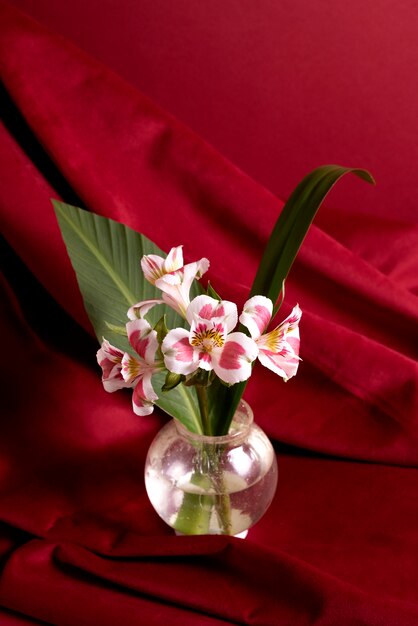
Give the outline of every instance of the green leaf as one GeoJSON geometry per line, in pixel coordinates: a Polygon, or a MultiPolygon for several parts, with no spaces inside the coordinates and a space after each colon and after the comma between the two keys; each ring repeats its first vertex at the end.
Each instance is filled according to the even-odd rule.
{"type": "Polygon", "coordinates": [[[208,282],[207,287],[207,295],[219,301],[223,300],[222,299],[216,291],[215,291],[210,282],[208,282]]]}
{"type": "Polygon", "coordinates": [[[374,184],[374,180],[370,173],[365,170],[354,168],[347,168],[336,165],[330,165],[317,168],[303,179],[290,196],[281,213],[272,232],[265,250],[249,296],[262,295],[269,297],[276,304],[283,282],[287,276],[319,207],[328,193],[340,178],[350,172],[369,182],[374,184]]]}
{"type": "Polygon", "coordinates": [[[105,321],[106,327],[111,331],[117,334],[122,336],[127,337],[127,333],[126,326],[118,326],[114,324],[111,324],[105,321]]]}
{"type": "Polygon", "coordinates": [[[166,314],[164,314],[157,323],[154,327],[154,329],[157,333],[157,340],[160,347],[165,337],[168,333],[168,328],[166,322],[166,314]]]}
{"type": "MultiPolygon", "coordinates": [[[[153,242],[126,226],[112,220],[78,208],[53,200],[53,204],[65,244],[75,271],[86,309],[99,341],[104,337],[119,349],[132,353],[132,349],[126,337],[120,335],[117,329],[127,322],[127,309],[139,301],[158,298],[162,295],[156,288],[144,279],[140,266],[140,259],[145,254],[166,255],[153,242]]],[[[201,433],[202,429],[198,404],[195,390],[180,385],[167,394],[160,395],[165,379],[165,373],[161,372],[153,377],[153,385],[159,397],[157,404],[170,415],[177,418],[191,431],[201,433]]],[[[186,323],[176,312],[165,306],[166,320],[170,328],[184,327],[186,323]]],[[[161,307],[156,305],[146,316],[152,327],[161,319],[161,307]]],[[[191,290],[192,298],[203,292],[196,280],[191,290]]]]}
{"type": "MultiPolygon", "coordinates": [[[[273,313],[275,315],[279,309],[282,301],[277,301],[285,281],[312,222],[318,210],[327,194],[341,177],[348,173],[352,173],[370,183],[376,183],[368,171],[362,169],[341,167],[337,165],[328,165],[317,168],[305,177],[293,192],[283,208],[269,239],[265,250],[249,296],[262,295],[269,297],[275,305],[273,313]]],[[[228,431],[230,423],[246,386],[246,381],[233,386],[224,398],[225,414],[223,434],[228,431]]]]}

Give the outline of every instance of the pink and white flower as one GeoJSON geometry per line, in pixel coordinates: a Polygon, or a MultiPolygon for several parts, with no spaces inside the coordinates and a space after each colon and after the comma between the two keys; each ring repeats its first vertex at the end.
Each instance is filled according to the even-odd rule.
{"type": "Polygon", "coordinates": [[[102,347],[97,353],[97,360],[103,371],[102,381],[106,391],[112,392],[122,388],[134,388],[132,400],[134,413],[141,416],[153,413],[153,404],[159,399],[152,386],[152,376],[163,368],[162,362],[156,361],[155,357],[158,346],[157,334],[145,319],[136,319],[126,324],[129,343],[139,356],[135,357],[112,346],[107,340],[103,340],[102,347]]]}
{"type": "Polygon", "coordinates": [[[204,258],[192,263],[184,265],[183,259],[182,246],[178,246],[171,249],[166,259],[157,255],[144,255],[141,261],[141,265],[145,278],[163,292],[163,301],[177,311],[182,317],[186,317],[186,312],[187,308],[190,303],[190,289],[192,284],[195,279],[199,279],[209,269],[209,263],[208,259],[204,258]]]}
{"type": "Polygon", "coordinates": [[[177,328],[169,331],[162,344],[162,350],[166,367],[172,372],[186,375],[191,374],[199,368],[209,371],[214,370],[215,374],[223,381],[229,384],[234,384],[248,379],[251,374],[251,365],[257,356],[258,350],[256,343],[242,332],[230,332],[235,328],[238,319],[237,308],[234,303],[227,301],[218,301],[206,295],[202,295],[193,299],[186,311],[186,317],[191,327],[189,331],[183,328],[177,328]]]}
{"type": "Polygon", "coordinates": [[[263,365],[282,377],[285,381],[292,377],[296,374],[300,360],[299,355],[300,338],[299,333],[299,322],[301,318],[302,312],[298,305],[294,307],[290,315],[280,324],[270,332],[263,334],[271,319],[273,308],[273,304],[271,300],[263,296],[253,296],[244,305],[243,312],[240,317],[240,322],[247,327],[252,338],[257,344],[259,351],[258,358],[263,365]]]}
{"type": "Polygon", "coordinates": [[[124,355],[124,352],[113,346],[104,338],[101,347],[97,352],[97,360],[102,369],[102,382],[105,390],[110,393],[127,386],[122,375],[122,359],[124,355]]]}

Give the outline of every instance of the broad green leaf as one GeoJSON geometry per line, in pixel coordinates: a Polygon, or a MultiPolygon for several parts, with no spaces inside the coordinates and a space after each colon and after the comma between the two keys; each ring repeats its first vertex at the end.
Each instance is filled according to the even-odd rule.
{"type": "MultiPolygon", "coordinates": [[[[125,351],[133,353],[127,338],[120,334],[120,329],[127,323],[127,309],[139,301],[161,297],[161,292],[144,279],[140,266],[140,259],[145,254],[167,255],[150,240],[124,225],[112,220],[78,208],[53,200],[53,204],[65,244],[77,277],[87,313],[100,343],[104,336],[113,345],[125,351]]],[[[201,432],[200,414],[195,390],[180,385],[168,393],[162,393],[161,389],[165,381],[165,373],[161,372],[153,378],[153,385],[159,398],[158,405],[170,415],[179,419],[192,432],[201,432]]],[[[146,317],[153,327],[161,317],[162,313],[166,313],[166,321],[169,328],[184,327],[186,323],[176,312],[167,307],[156,306],[146,317]]],[[[191,298],[203,292],[196,280],[191,291],[191,298]]]]}
{"type": "MultiPolygon", "coordinates": [[[[282,303],[277,301],[288,274],[317,212],[327,194],[341,177],[348,173],[353,173],[368,182],[374,184],[374,180],[370,173],[362,169],[341,167],[337,165],[330,165],[317,168],[305,177],[293,192],[283,208],[269,239],[253,284],[250,295],[263,295],[269,297],[276,305],[273,312],[274,316],[282,303]]],[[[231,420],[245,389],[246,382],[232,386],[224,395],[225,417],[225,432],[228,431],[231,420]]]]}

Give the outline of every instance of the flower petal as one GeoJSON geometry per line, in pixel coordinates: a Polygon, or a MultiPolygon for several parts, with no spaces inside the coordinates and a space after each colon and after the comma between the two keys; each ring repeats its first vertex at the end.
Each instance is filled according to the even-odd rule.
{"type": "Polygon", "coordinates": [[[151,381],[151,374],[146,373],[143,377],[139,379],[133,393],[132,400],[133,409],[134,413],[140,416],[150,415],[154,409],[154,403],[159,399],[153,388],[151,381]]]}
{"type": "Polygon", "coordinates": [[[165,274],[156,281],[155,285],[164,292],[165,285],[172,285],[179,286],[182,282],[182,271],[177,271],[170,274],[165,274]]]}
{"type": "Polygon", "coordinates": [[[287,344],[291,347],[295,355],[299,354],[300,341],[299,324],[302,314],[302,312],[298,304],[293,309],[289,316],[285,319],[283,323],[287,325],[285,336],[285,340],[287,344]]]}
{"type": "Polygon", "coordinates": [[[283,321],[281,325],[288,324],[289,326],[288,332],[291,333],[290,332],[298,329],[298,327],[302,314],[302,312],[298,304],[297,304],[292,310],[288,317],[283,321]]]}
{"type": "Polygon", "coordinates": [[[226,328],[227,333],[234,329],[238,320],[237,307],[233,302],[227,301],[219,301],[206,295],[200,295],[193,299],[187,310],[187,319],[191,325],[195,319],[198,318],[209,320],[216,318],[222,321],[226,328]]]}
{"type": "Polygon", "coordinates": [[[189,336],[189,332],[185,329],[181,328],[177,328],[170,331],[166,336],[161,346],[164,357],[165,366],[169,371],[180,374],[189,374],[195,371],[199,367],[198,352],[190,345],[189,336]]]}
{"type": "Polygon", "coordinates": [[[213,367],[211,354],[208,352],[203,351],[198,354],[199,360],[199,367],[204,370],[208,371],[212,371],[213,367]]]}
{"type": "MultiPolygon", "coordinates": [[[[192,271],[195,271],[196,279],[200,279],[204,273],[208,271],[210,264],[209,260],[204,257],[198,261],[188,265],[192,265],[197,267],[192,271]]],[[[186,264],[185,268],[185,272],[186,274],[186,269],[188,266],[186,264]]]]}
{"type": "Polygon", "coordinates": [[[167,293],[163,293],[163,301],[169,306],[177,312],[181,317],[185,318],[186,314],[187,304],[184,303],[181,297],[177,288],[170,293],[175,294],[172,296],[167,293]]]}
{"type": "Polygon", "coordinates": [[[171,249],[164,262],[163,268],[165,273],[170,273],[180,269],[183,267],[183,258],[182,245],[180,245],[171,249]]]}
{"type": "Polygon", "coordinates": [[[141,260],[141,267],[144,274],[145,279],[152,284],[165,273],[164,269],[164,265],[165,259],[160,256],[152,254],[148,255],[144,255],[141,260]]]}
{"type": "Polygon", "coordinates": [[[258,357],[260,362],[266,367],[283,378],[286,381],[296,374],[299,364],[300,358],[288,352],[281,354],[274,353],[269,351],[260,349],[258,357]]]}
{"type": "Polygon", "coordinates": [[[189,293],[193,280],[199,280],[203,274],[207,271],[209,267],[209,263],[208,259],[204,258],[199,261],[188,264],[185,265],[183,269],[183,277],[182,284],[185,291],[189,293]]]}
{"type": "Polygon", "coordinates": [[[182,317],[186,317],[186,310],[190,303],[190,289],[194,280],[199,278],[209,268],[209,261],[206,259],[201,259],[200,261],[188,264],[182,268],[169,274],[161,275],[155,282],[155,286],[163,292],[163,298],[166,303],[179,313],[182,317]]]}
{"type": "Polygon", "coordinates": [[[124,353],[110,344],[107,340],[104,339],[101,347],[97,352],[97,359],[98,363],[102,369],[102,381],[104,388],[107,392],[112,392],[127,387],[127,385],[123,378],[121,371],[122,367],[122,360],[124,353]]]}
{"type": "Polygon", "coordinates": [[[122,376],[127,386],[133,386],[138,379],[143,376],[145,371],[146,371],[147,367],[144,361],[136,358],[126,352],[122,360],[122,371],[121,369],[122,376]]]}
{"type": "Polygon", "coordinates": [[[212,355],[212,360],[213,368],[217,376],[226,383],[233,384],[247,380],[251,374],[252,369],[251,365],[258,355],[258,349],[257,345],[251,338],[240,332],[228,334],[224,347],[220,349],[213,350],[212,355]]]}
{"type": "Polygon", "coordinates": [[[271,332],[261,336],[257,341],[259,349],[259,361],[266,367],[280,376],[285,380],[287,380],[296,374],[299,364],[299,348],[300,344],[299,331],[299,323],[302,313],[300,307],[296,305],[288,317],[277,327],[271,332]]]}
{"type": "Polygon", "coordinates": [[[120,363],[123,357],[124,352],[113,346],[109,342],[109,341],[103,338],[101,348],[97,352],[97,360],[100,366],[104,367],[108,367],[107,362],[112,365],[120,363]]]}
{"type": "Polygon", "coordinates": [[[288,317],[280,324],[276,328],[257,339],[257,344],[261,350],[266,350],[276,354],[281,353],[284,349],[296,356],[298,356],[300,343],[299,332],[299,323],[302,313],[298,305],[296,305],[288,317]]]}
{"type": "Polygon", "coordinates": [[[149,299],[151,300],[140,301],[128,309],[127,315],[130,320],[134,320],[139,318],[143,318],[155,305],[160,304],[164,304],[164,300],[160,299],[149,299]]]}
{"type": "Polygon", "coordinates": [[[155,354],[158,347],[157,332],[151,328],[150,324],[145,320],[141,318],[130,321],[126,324],[126,328],[128,335],[128,339],[132,347],[139,356],[149,365],[154,365],[155,354]]]}
{"type": "Polygon", "coordinates": [[[264,296],[257,295],[251,298],[244,304],[243,311],[239,319],[242,324],[247,327],[253,339],[258,339],[267,327],[270,321],[273,308],[273,304],[271,300],[264,296]]]}
{"type": "Polygon", "coordinates": [[[189,294],[190,284],[188,288],[183,283],[183,275],[180,271],[174,274],[165,276],[156,281],[155,285],[163,292],[163,300],[183,317],[186,317],[186,310],[190,302],[189,294]]]}

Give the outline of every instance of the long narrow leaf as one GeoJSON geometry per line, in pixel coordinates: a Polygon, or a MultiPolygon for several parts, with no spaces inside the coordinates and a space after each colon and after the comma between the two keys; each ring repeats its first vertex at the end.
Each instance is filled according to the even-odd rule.
{"type": "Polygon", "coordinates": [[[280,293],[282,285],[288,274],[312,222],[325,197],[341,177],[350,172],[371,183],[375,182],[370,173],[363,169],[341,167],[337,165],[328,165],[316,169],[304,178],[291,195],[280,215],[272,232],[264,253],[251,290],[251,295],[264,295],[268,297],[275,303],[280,293]]]}
{"type": "MultiPolygon", "coordinates": [[[[276,304],[285,281],[313,220],[318,210],[328,193],[341,177],[348,173],[353,173],[368,182],[374,184],[374,179],[368,171],[356,168],[348,168],[335,165],[330,165],[317,168],[303,179],[293,192],[284,207],[271,234],[249,295],[263,295],[268,297],[276,304]]],[[[233,386],[224,394],[224,432],[228,431],[231,420],[246,387],[246,382],[233,386]]],[[[274,315],[280,307],[281,300],[274,309],[274,315]]]]}

